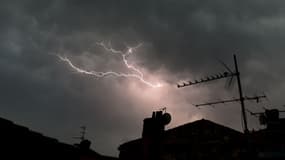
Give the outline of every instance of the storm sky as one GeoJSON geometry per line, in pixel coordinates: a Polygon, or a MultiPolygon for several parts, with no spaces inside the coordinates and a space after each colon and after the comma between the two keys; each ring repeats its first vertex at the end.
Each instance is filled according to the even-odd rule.
{"type": "MultiPolygon", "coordinates": [[[[236,83],[231,87],[225,87],[226,80],[177,89],[176,84],[184,80],[192,80],[225,71],[219,60],[227,63],[229,67],[233,68],[233,54],[237,55],[240,69],[244,94],[248,96],[255,96],[265,93],[268,98],[260,103],[246,102],[246,107],[252,111],[263,111],[262,107],[284,109],[285,79],[284,61],[285,57],[285,1],[281,0],[268,1],[264,0],[207,0],[203,1],[193,0],[79,0],[52,0],[48,1],[30,0],[1,0],[0,6],[0,116],[67,143],[73,144],[79,141],[71,137],[79,136],[80,126],[87,125],[87,133],[86,137],[92,141],[92,148],[99,153],[114,156],[118,155],[117,147],[124,142],[140,137],[142,129],[142,122],[144,118],[150,116],[152,111],[167,106],[167,112],[172,114],[172,121],[168,128],[173,127],[199,119],[204,118],[241,131],[241,121],[240,108],[238,103],[209,107],[195,108],[193,104],[225,99],[238,98],[236,83]],[[67,57],[77,66],[86,70],[107,71],[130,73],[119,57],[108,53],[101,47],[95,44],[101,42],[112,44],[115,49],[125,51],[131,46],[142,44],[128,59],[130,63],[138,68],[144,73],[145,79],[153,83],[162,83],[163,87],[153,88],[141,83],[138,79],[109,76],[102,78],[77,73],[66,63],[60,60],[56,55],[61,55],[67,57]]],[[[250,129],[260,129],[257,118],[248,116],[250,129]]]]}

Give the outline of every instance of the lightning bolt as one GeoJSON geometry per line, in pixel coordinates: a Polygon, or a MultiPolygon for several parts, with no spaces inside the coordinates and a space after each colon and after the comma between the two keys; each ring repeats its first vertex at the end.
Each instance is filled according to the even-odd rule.
{"type": "MultiPolygon", "coordinates": [[[[153,88],[162,87],[162,85],[161,83],[157,83],[155,84],[145,80],[144,75],[140,70],[133,65],[132,65],[128,62],[127,57],[128,57],[134,53],[134,51],[142,45],[141,43],[138,45],[134,47],[126,47],[128,48],[126,52],[125,52],[118,50],[115,49],[111,47],[108,47],[102,42],[96,44],[104,48],[108,53],[117,54],[121,56],[124,64],[129,70],[133,72],[134,73],[120,73],[112,71],[103,72],[99,71],[88,71],[78,67],[74,65],[71,61],[71,60],[66,57],[62,57],[61,55],[56,55],[60,58],[59,59],[65,62],[74,70],[79,73],[85,74],[101,78],[108,76],[112,76],[129,78],[133,78],[137,79],[141,82],[153,88]]],[[[111,46],[110,43],[109,46],[111,46]]]]}

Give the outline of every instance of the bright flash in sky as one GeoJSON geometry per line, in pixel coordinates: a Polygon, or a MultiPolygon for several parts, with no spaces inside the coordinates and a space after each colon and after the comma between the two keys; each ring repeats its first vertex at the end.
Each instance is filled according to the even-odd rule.
{"type": "Polygon", "coordinates": [[[61,60],[65,62],[74,70],[79,73],[85,74],[97,77],[98,78],[103,78],[107,76],[123,77],[128,78],[133,78],[137,79],[144,84],[148,86],[153,88],[162,87],[162,84],[160,83],[153,83],[145,79],[144,75],[141,70],[133,65],[130,64],[127,58],[133,54],[135,50],[139,48],[139,47],[143,45],[141,43],[134,47],[126,47],[128,48],[126,52],[120,51],[122,50],[117,50],[111,47],[109,47],[102,42],[96,44],[102,47],[107,51],[110,53],[114,54],[118,54],[122,57],[122,61],[125,66],[130,70],[128,71],[132,71],[132,73],[125,73],[110,71],[102,72],[104,71],[93,71],[95,70],[90,71],[86,70],[74,65],[71,61],[71,60],[66,57],[59,55],[58,56],[60,59],[61,60]]]}

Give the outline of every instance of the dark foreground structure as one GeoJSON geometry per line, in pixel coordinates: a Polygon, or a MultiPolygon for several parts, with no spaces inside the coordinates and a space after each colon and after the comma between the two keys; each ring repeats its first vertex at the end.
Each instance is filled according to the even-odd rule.
{"type": "Polygon", "coordinates": [[[124,160],[208,160],[221,159],[219,160],[260,159],[271,159],[278,160],[285,159],[285,144],[284,119],[279,119],[279,114],[274,111],[269,111],[265,118],[267,128],[259,131],[255,131],[245,134],[240,132],[204,119],[173,128],[165,131],[164,126],[166,125],[162,111],[158,111],[153,113],[152,117],[144,119],[142,138],[137,139],[123,144],[118,148],[120,152],[119,159],[124,160]]]}
{"type": "Polygon", "coordinates": [[[91,142],[87,140],[82,140],[80,144],[76,145],[71,145],[59,142],[58,140],[48,137],[42,135],[42,134],[32,131],[25,127],[15,124],[8,120],[0,118],[0,159],[15,160],[23,159],[32,160],[116,160],[117,158],[112,157],[104,156],[90,149],[91,142]]]}

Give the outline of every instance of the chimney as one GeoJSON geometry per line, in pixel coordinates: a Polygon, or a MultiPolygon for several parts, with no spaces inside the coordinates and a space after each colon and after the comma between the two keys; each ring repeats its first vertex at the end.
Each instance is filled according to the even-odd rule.
{"type": "Polygon", "coordinates": [[[162,111],[156,111],[152,113],[152,117],[150,118],[145,118],[143,124],[143,128],[142,137],[153,137],[158,136],[163,133],[165,129],[165,125],[166,125],[170,122],[171,118],[169,113],[164,113],[164,115],[162,111]]]}
{"type": "Polygon", "coordinates": [[[166,125],[171,122],[171,117],[169,113],[164,113],[161,111],[156,111],[152,113],[152,117],[148,118],[145,118],[143,122],[143,130],[142,134],[143,148],[143,159],[146,160],[155,160],[160,159],[159,156],[160,151],[161,147],[160,145],[162,137],[161,135],[162,135],[165,129],[165,125],[166,125]]]}

